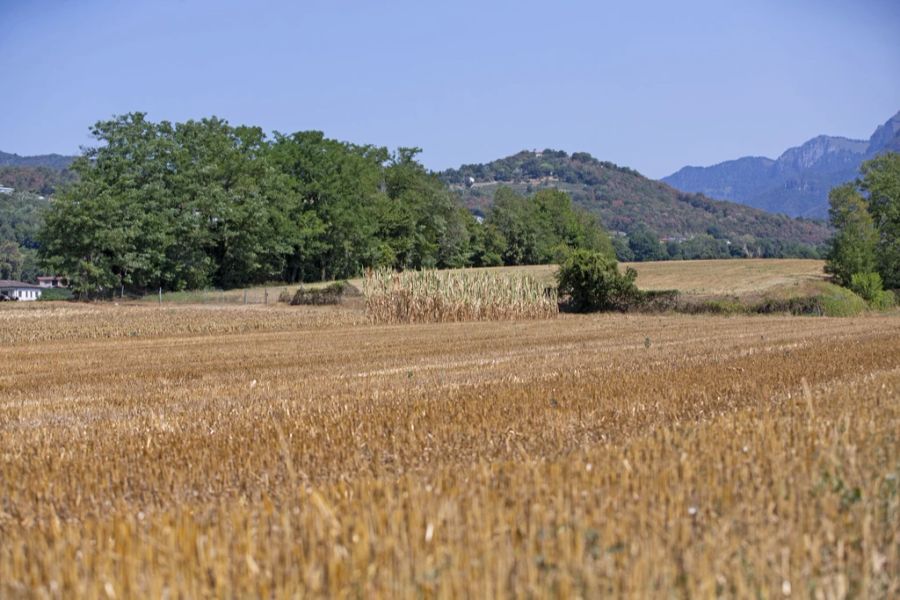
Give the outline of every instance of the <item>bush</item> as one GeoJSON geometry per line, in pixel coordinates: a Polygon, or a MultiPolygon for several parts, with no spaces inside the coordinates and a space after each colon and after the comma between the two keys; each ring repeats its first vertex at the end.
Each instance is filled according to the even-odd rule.
{"type": "Polygon", "coordinates": [[[558,290],[559,295],[566,298],[566,308],[576,312],[586,312],[608,310],[625,310],[641,295],[634,284],[637,274],[634,269],[628,268],[624,274],[619,272],[617,262],[602,253],[585,250],[577,250],[572,253],[561,266],[557,274],[558,290]]]}
{"type": "Polygon", "coordinates": [[[675,290],[646,290],[640,291],[628,308],[633,309],[639,312],[652,313],[659,313],[677,311],[681,305],[681,295],[679,291],[675,290]]]}
{"type": "Polygon", "coordinates": [[[859,296],[849,289],[831,285],[829,290],[821,296],[822,308],[825,316],[834,317],[846,317],[859,315],[867,309],[867,305],[864,299],[859,296]]]}
{"type": "Polygon", "coordinates": [[[64,301],[73,299],[73,294],[71,290],[67,288],[48,288],[43,290],[39,299],[43,301],[64,301]]]}
{"type": "Polygon", "coordinates": [[[754,306],[753,310],[760,314],[787,313],[797,316],[823,316],[825,312],[823,301],[821,296],[796,296],[787,298],[766,298],[754,306]]]}
{"type": "Polygon", "coordinates": [[[309,290],[302,288],[298,289],[290,303],[292,305],[334,305],[340,303],[345,293],[350,287],[347,282],[335,282],[324,288],[309,290]]]}
{"type": "Polygon", "coordinates": [[[889,290],[882,290],[873,300],[870,304],[871,307],[876,310],[887,310],[897,306],[897,301],[896,294],[889,290]]]}
{"type": "Polygon", "coordinates": [[[869,303],[874,302],[883,292],[883,284],[881,276],[876,272],[868,272],[866,273],[856,273],[852,274],[849,287],[855,293],[869,303]]]}

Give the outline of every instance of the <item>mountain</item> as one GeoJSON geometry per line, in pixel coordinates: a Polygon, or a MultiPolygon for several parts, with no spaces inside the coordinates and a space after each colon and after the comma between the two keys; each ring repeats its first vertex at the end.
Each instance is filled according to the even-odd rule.
{"type": "Polygon", "coordinates": [[[879,126],[868,140],[857,140],[840,137],[820,135],[797,147],[788,149],[776,159],[761,157],[746,157],[728,161],[708,167],[686,167],[661,180],[682,191],[701,193],[710,197],[730,200],[775,213],[823,219],[827,217],[828,203],[827,196],[832,187],[856,179],[862,162],[886,151],[900,151],[900,111],[884,124],[879,126]]]}
{"type": "Polygon", "coordinates": [[[21,156],[0,151],[0,186],[7,186],[15,189],[48,196],[52,194],[58,187],[75,179],[75,174],[67,169],[76,157],[54,154],[31,156],[21,156]]]}
{"type": "Polygon", "coordinates": [[[21,167],[46,167],[51,169],[62,170],[68,168],[70,164],[74,161],[76,157],[57,154],[53,154],[30,156],[21,156],[17,154],[12,154],[0,151],[0,166],[21,167]]]}
{"type": "Polygon", "coordinates": [[[67,169],[61,170],[45,167],[0,166],[0,186],[12,187],[17,190],[48,196],[52,195],[59,187],[76,179],[75,173],[67,169]]]}
{"type": "MultiPolygon", "coordinates": [[[[445,171],[439,175],[476,214],[485,212],[491,204],[495,190],[502,185],[509,186],[518,192],[527,194],[543,187],[556,187],[569,193],[575,203],[599,217],[608,229],[629,233],[644,224],[664,238],[683,239],[706,234],[740,243],[749,236],[782,244],[820,244],[829,237],[829,230],[822,223],[773,214],[732,202],[712,200],[701,194],[681,192],[665,183],[648,179],[632,169],[601,161],[581,152],[570,155],[563,151],[545,150],[523,152],[485,164],[472,164],[445,171]]],[[[734,169],[753,168],[753,162],[739,164],[734,169]]],[[[765,161],[769,159],[745,159],[765,161]]]]}

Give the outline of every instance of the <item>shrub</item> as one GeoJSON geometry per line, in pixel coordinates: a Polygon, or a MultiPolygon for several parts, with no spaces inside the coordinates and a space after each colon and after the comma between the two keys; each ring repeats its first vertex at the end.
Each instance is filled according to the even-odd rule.
{"type": "Polygon", "coordinates": [[[897,301],[896,294],[892,291],[888,290],[883,290],[878,293],[870,304],[873,309],[880,310],[887,310],[897,306],[897,301]]]}
{"type": "Polygon", "coordinates": [[[681,305],[681,295],[679,291],[675,290],[644,290],[639,292],[633,302],[629,305],[628,309],[633,309],[639,312],[654,313],[670,312],[678,310],[681,305]]]}
{"type": "Polygon", "coordinates": [[[302,287],[298,289],[290,303],[292,305],[332,305],[340,303],[344,295],[350,287],[347,282],[335,282],[324,288],[308,290],[302,287]]]}
{"type": "Polygon", "coordinates": [[[859,315],[866,310],[867,306],[865,300],[850,290],[836,286],[830,285],[829,290],[820,297],[824,315],[832,317],[846,317],[859,315]]]}
{"type": "Polygon", "coordinates": [[[851,290],[869,303],[873,302],[883,293],[883,284],[881,276],[876,272],[867,272],[865,273],[855,273],[851,276],[850,285],[851,290]]]}
{"type": "Polygon", "coordinates": [[[638,273],[629,267],[624,274],[619,272],[617,262],[601,253],[584,250],[577,250],[572,253],[561,266],[557,274],[559,296],[566,297],[566,307],[575,312],[586,312],[606,310],[625,310],[640,296],[634,282],[638,273]]]}
{"type": "Polygon", "coordinates": [[[71,290],[67,288],[49,288],[43,290],[39,299],[43,301],[64,301],[73,299],[73,294],[71,290]]]}
{"type": "Polygon", "coordinates": [[[787,313],[797,316],[823,316],[825,312],[823,301],[821,296],[796,296],[787,298],[766,298],[754,306],[754,311],[760,314],[787,313]]]}

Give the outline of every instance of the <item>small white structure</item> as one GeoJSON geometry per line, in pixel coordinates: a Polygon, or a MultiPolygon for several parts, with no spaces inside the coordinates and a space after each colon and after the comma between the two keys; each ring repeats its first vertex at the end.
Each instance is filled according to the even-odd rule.
{"type": "Polygon", "coordinates": [[[8,280],[0,280],[0,300],[36,301],[41,297],[42,291],[39,286],[18,281],[8,280]]]}
{"type": "Polygon", "coordinates": [[[15,191],[13,187],[0,186],[0,194],[4,194],[8,195],[12,194],[15,191]]]}
{"type": "Polygon", "coordinates": [[[68,282],[65,277],[55,276],[38,276],[37,280],[39,288],[64,288],[68,286],[68,282]]]}

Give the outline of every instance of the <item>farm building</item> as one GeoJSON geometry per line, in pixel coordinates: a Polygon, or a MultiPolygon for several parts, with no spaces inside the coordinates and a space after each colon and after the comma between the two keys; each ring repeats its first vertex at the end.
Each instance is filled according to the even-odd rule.
{"type": "Polygon", "coordinates": [[[42,288],[63,288],[67,287],[68,283],[67,279],[65,277],[53,276],[38,276],[37,278],[38,286],[42,288]]]}
{"type": "Polygon", "coordinates": [[[18,281],[8,280],[0,280],[0,300],[8,300],[31,301],[38,300],[43,292],[39,286],[18,281]]]}

